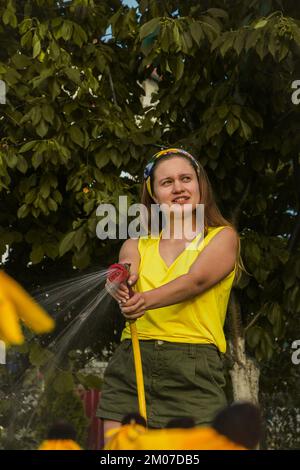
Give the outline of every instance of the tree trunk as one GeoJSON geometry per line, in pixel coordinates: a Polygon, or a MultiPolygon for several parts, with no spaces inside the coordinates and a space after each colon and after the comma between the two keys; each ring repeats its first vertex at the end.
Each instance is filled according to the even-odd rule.
{"type": "Polygon", "coordinates": [[[231,379],[232,380],[233,394],[234,401],[249,401],[255,404],[258,404],[259,380],[260,371],[254,360],[246,356],[245,349],[245,340],[243,337],[235,338],[235,346],[233,349],[233,344],[230,342],[231,353],[235,361],[230,373],[231,379]]]}
{"type": "Polygon", "coordinates": [[[232,379],[233,395],[234,401],[249,401],[255,404],[258,404],[259,380],[260,370],[255,360],[247,356],[245,350],[245,342],[244,331],[242,324],[240,306],[236,293],[233,288],[231,295],[229,304],[230,322],[231,338],[229,342],[230,351],[233,363],[233,367],[230,371],[231,381],[232,379]]]}

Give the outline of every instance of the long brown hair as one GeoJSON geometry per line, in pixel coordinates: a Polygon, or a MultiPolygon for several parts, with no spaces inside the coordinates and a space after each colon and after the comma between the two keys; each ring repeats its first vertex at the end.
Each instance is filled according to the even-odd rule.
{"type": "MultiPolygon", "coordinates": [[[[198,161],[198,168],[196,170],[190,159],[182,155],[178,154],[173,156],[162,156],[157,162],[153,170],[150,183],[151,185],[152,194],[154,194],[154,182],[156,170],[160,163],[165,160],[169,160],[175,157],[181,157],[188,161],[191,166],[195,171],[198,177],[199,188],[201,201],[201,204],[204,204],[204,237],[207,235],[208,227],[214,227],[227,226],[232,228],[237,233],[238,242],[236,260],[236,268],[235,283],[237,283],[241,276],[242,271],[246,271],[241,256],[241,246],[239,234],[233,224],[228,220],[223,217],[216,203],[212,187],[204,168],[198,161]]],[[[150,234],[151,226],[151,205],[156,203],[149,193],[145,181],[143,182],[141,196],[141,203],[147,208],[148,216],[148,234],[150,234]]]]}

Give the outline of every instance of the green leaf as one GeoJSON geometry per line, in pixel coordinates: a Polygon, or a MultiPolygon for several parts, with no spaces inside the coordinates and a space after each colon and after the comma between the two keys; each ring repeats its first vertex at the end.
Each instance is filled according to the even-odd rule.
{"type": "Polygon", "coordinates": [[[57,80],[55,79],[53,79],[52,84],[50,86],[52,100],[56,99],[60,94],[61,92],[61,88],[57,80]]]}
{"type": "Polygon", "coordinates": [[[54,111],[52,107],[48,104],[44,104],[42,107],[42,113],[43,117],[48,123],[53,124],[54,116],[54,111]]]}
{"type": "Polygon", "coordinates": [[[42,198],[47,199],[49,197],[50,193],[50,186],[49,182],[43,182],[41,186],[39,192],[42,197],[42,198]]]}
{"type": "Polygon", "coordinates": [[[244,32],[242,29],[241,32],[240,30],[236,36],[233,47],[237,54],[239,56],[243,49],[245,42],[245,37],[244,32]]]}
{"type": "Polygon", "coordinates": [[[270,52],[274,59],[276,58],[277,50],[278,48],[276,43],[277,39],[275,35],[273,33],[270,37],[270,39],[268,45],[269,52],[270,52]]]}
{"type": "Polygon", "coordinates": [[[37,35],[35,34],[34,34],[32,42],[33,48],[33,58],[35,58],[40,54],[41,50],[41,44],[39,39],[37,35]]]}
{"type": "Polygon", "coordinates": [[[40,73],[41,74],[36,76],[28,83],[31,83],[33,88],[34,89],[40,86],[47,78],[52,77],[54,72],[53,69],[54,68],[46,68],[40,73]]]}
{"type": "Polygon", "coordinates": [[[198,46],[200,46],[202,39],[203,41],[204,36],[202,30],[201,24],[199,22],[193,21],[190,25],[190,32],[192,37],[198,46]]]}
{"type": "Polygon", "coordinates": [[[27,204],[23,204],[18,210],[17,212],[17,216],[19,219],[24,218],[29,214],[29,206],[28,208],[27,204]]]}
{"type": "Polygon", "coordinates": [[[32,108],[31,113],[31,120],[34,127],[38,125],[39,124],[41,120],[42,114],[41,108],[38,106],[36,106],[32,108]]]}
{"type": "Polygon", "coordinates": [[[77,232],[73,231],[71,232],[70,232],[66,235],[65,236],[60,243],[59,248],[59,252],[60,256],[62,256],[67,252],[73,248],[74,244],[74,238],[76,233],[77,232]]]}
{"type": "Polygon", "coordinates": [[[53,358],[53,355],[49,350],[42,348],[39,344],[35,343],[30,346],[29,360],[32,365],[36,367],[40,367],[44,365],[53,358]]]}
{"type": "Polygon", "coordinates": [[[31,65],[31,61],[26,55],[17,53],[12,57],[12,61],[18,70],[19,69],[24,68],[29,66],[31,65]]]}
{"type": "Polygon", "coordinates": [[[271,324],[274,325],[281,319],[281,309],[278,303],[274,303],[269,310],[268,314],[268,318],[271,324]]]}
{"type": "Polygon", "coordinates": [[[210,123],[207,130],[206,137],[209,140],[214,136],[220,132],[224,125],[224,122],[223,122],[218,119],[213,119],[210,123]]]}
{"type": "Polygon", "coordinates": [[[32,158],[32,164],[35,169],[36,169],[42,164],[43,158],[43,154],[38,151],[36,152],[35,152],[32,158]]]}
{"type": "Polygon", "coordinates": [[[73,391],[75,388],[75,386],[72,374],[70,371],[59,371],[56,375],[54,380],[53,383],[53,388],[57,393],[62,394],[73,391]]]}
{"type": "Polygon", "coordinates": [[[248,124],[245,121],[241,120],[240,119],[241,128],[243,135],[246,140],[250,140],[250,139],[252,136],[252,131],[248,124]]]}
{"type": "Polygon", "coordinates": [[[61,27],[61,36],[65,41],[69,41],[71,39],[73,31],[73,27],[72,23],[68,21],[64,21],[61,27]]]}
{"type": "Polygon", "coordinates": [[[103,385],[103,381],[98,375],[90,374],[85,375],[85,374],[79,372],[76,375],[79,381],[86,389],[91,390],[95,389],[97,390],[101,390],[103,385]]]}
{"type": "Polygon", "coordinates": [[[61,191],[55,190],[52,195],[53,199],[59,204],[61,204],[63,200],[62,194],[59,192],[61,191]]]}
{"type": "Polygon", "coordinates": [[[109,153],[110,158],[113,164],[118,168],[121,166],[122,162],[121,157],[119,153],[116,149],[111,149],[109,153]]]}
{"type": "Polygon", "coordinates": [[[42,138],[47,134],[48,130],[48,126],[44,119],[41,119],[40,122],[36,128],[36,133],[42,138]]]}
{"type": "Polygon", "coordinates": [[[240,121],[236,118],[231,114],[230,114],[228,118],[226,123],[226,127],[227,133],[231,136],[232,136],[234,132],[238,129],[240,121]]]}
{"type": "Polygon", "coordinates": [[[225,38],[220,47],[220,52],[222,56],[223,57],[224,57],[227,51],[232,47],[236,37],[236,33],[229,32],[225,37],[225,38]]]}
{"type": "Polygon", "coordinates": [[[60,47],[58,45],[56,41],[52,40],[50,44],[49,50],[49,54],[50,58],[54,61],[58,59],[61,53],[60,47]]]}
{"type": "Polygon", "coordinates": [[[256,51],[262,62],[264,58],[268,51],[267,49],[267,45],[263,37],[260,37],[257,43],[256,47],[256,51]]]}
{"type": "Polygon", "coordinates": [[[262,28],[266,26],[268,22],[266,19],[262,19],[258,21],[254,26],[255,30],[256,29],[262,28]]]}
{"type": "Polygon", "coordinates": [[[54,212],[57,211],[58,207],[57,203],[55,203],[57,202],[53,200],[55,199],[49,198],[47,199],[47,203],[49,210],[50,210],[54,212]]]}
{"type": "Polygon", "coordinates": [[[108,153],[103,153],[103,151],[101,151],[101,152],[95,155],[95,161],[98,168],[101,169],[109,163],[110,159],[108,153]]]}
{"type": "Polygon", "coordinates": [[[52,259],[55,259],[58,255],[58,247],[56,243],[47,243],[43,245],[45,252],[46,256],[47,256],[52,259]]]}
{"type": "Polygon", "coordinates": [[[49,211],[44,199],[38,196],[37,200],[38,206],[45,215],[48,215],[49,213],[49,211]]]}
{"type": "Polygon", "coordinates": [[[19,30],[21,34],[23,34],[31,28],[32,24],[32,19],[30,18],[26,18],[20,23],[19,28],[19,30]]]}
{"type": "Polygon", "coordinates": [[[33,188],[27,192],[25,196],[25,203],[29,205],[33,203],[36,199],[36,192],[37,194],[36,188],[33,188]]]}
{"type": "Polygon", "coordinates": [[[273,354],[273,346],[272,341],[267,331],[264,331],[263,336],[262,334],[261,340],[260,347],[263,355],[266,360],[270,360],[273,354]]]}
{"type": "Polygon", "coordinates": [[[142,40],[154,32],[155,32],[158,34],[159,34],[160,28],[160,18],[156,18],[158,17],[154,18],[149,21],[141,26],[139,33],[140,39],[142,40]]]}
{"type": "Polygon", "coordinates": [[[251,349],[255,349],[259,343],[264,332],[262,328],[258,326],[254,325],[246,332],[246,340],[248,344],[251,349]]]}
{"type": "Polygon", "coordinates": [[[84,207],[84,212],[85,210],[86,214],[90,214],[90,213],[94,208],[95,204],[95,200],[93,199],[90,200],[85,203],[83,207],[84,207]]]}
{"type": "Polygon", "coordinates": [[[32,44],[32,32],[30,31],[28,31],[22,36],[21,41],[21,46],[25,48],[26,47],[30,47],[32,44]]]}
{"type": "Polygon", "coordinates": [[[12,153],[8,154],[7,154],[6,158],[7,166],[12,169],[15,168],[18,162],[18,159],[16,155],[12,153]]]}
{"type": "Polygon", "coordinates": [[[14,13],[14,11],[13,9],[8,7],[2,16],[3,23],[6,25],[9,25],[16,29],[17,26],[17,19],[14,13]]]}
{"type": "Polygon", "coordinates": [[[289,52],[289,49],[287,45],[285,44],[283,44],[280,49],[279,54],[278,61],[280,62],[286,57],[289,52]]]}
{"type": "Polygon", "coordinates": [[[256,44],[260,36],[258,31],[253,30],[249,32],[248,31],[248,35],[246,30],[246,32],[245,49],[245,50],[247,53],[249,49],[254,47],[256,44]]]}
{"type": "Polygon", "coordinates": [[[76,247],[78,251],[80,251],[86,243],[87,237],[86,232],[85,234],[84,229],[80,228],[80,229],[76,231],[76,233],[74,237],[74,244],[76,247]]]}
{"type": "Polygon", "coordinates": [[[72,258],[72,262],[74,266],[78,267],[79,269],[83,269],[87,267],[90,264],[91,260],[90,253],[89,253],[87,245],[85,245],[83,249],[81,251],[77,252],[75,252],[72,258]]]}
{"type": "Polygon", "coordinates": [[[32,149],[35,145],[37,141],[35,140],[33,141],[27,142],[24,144],[22,146],[19,151],[19,153],[23,153],[27,151],[32,149]]]}
{"type": "Polygon", "coordinates": [[[179,81],[182,77],[184,73],[184,62],[180,56],[177,60],[176,65],[176,71],[175,75],[176,81],[179,81]]]}
{"type": "Polygon", "coordinates": [[[83,43],[87,42],[87,38],[88,40],[86,33],[82,27],[77,24],[74,23],[73,26],[74,27],[73,32],[73,39],[74,43],[80,47],[84,44],[83,43]]]}
{"type": "Polygon", "coordinates": [[[30,259],[33,264],[37,264],[41,262],[44,256],[44,251],[42,246],[40,245],[34,245],[32,250],[30,254],[30,259]]]}
{"type": "Polygon", "coordinates": [[[84,136],[81,130],[78,126],[74,125],[72,126],[71,126],[69,130],[69,134],[73,142],[83,148],[84,146],[84,136]]]}
{"type": "Polygon", "coordinates": [[[65,72],[68,78],[75,83],[79,85],[81,84],[81,77],[80,70],[76,68],[73,68],[69,67],[65,69],[65,72]]]}
{"type": "Polygon", "coordinates": [[[219,18],[229,19],[228,18],[228,14],[225,10],[217,8],[211,8],[207,9],[207,12],[214,17],[219,18]]]}
{"type": "Polygon", "coordinates": [[[17,168],[21,173],[25,174],[27,172],[28,168],[28,164],[25,158],[21,155],[18,156],[17,168]]]}
{"type": "Polygon", "coordinates": [[[225,119],[228,114],[229,110],[228,106],[226,105],[222,105],[218,107],[217,112],[220,119],[225,119]]]}

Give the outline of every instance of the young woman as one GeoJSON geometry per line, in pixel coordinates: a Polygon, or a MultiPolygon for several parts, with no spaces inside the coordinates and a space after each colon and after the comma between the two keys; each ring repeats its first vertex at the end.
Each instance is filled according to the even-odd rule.
{"type": "MultiPolygon", "coordinates": [[[[173,418],[193,417],[197,425],[208,425],[219,410],[227,404],[223,389],[225,384],[221,354],[227,350],[223,327],[231,288],[239,267],[239,237],[230,223],[222,217],[214,200],[211,187],[204,169],[193,156],[181,149],[166,149],[154,155],[145,168],[142,201],[150,211],[151,203],[170,207],[169,221],[158,237],[144,237],[126,240],[120,251],[119,263],[131,263],[130,285],[134,285],[135,294],[129,299],[127,285],[121,285],[118,290],[113,292],[108,282],[107,289],[119,303],[122,313],[127,320],[136,319],[142,359],[148,422],[150,428],[162,428],[173,418]],[[185,212],[196,231],[196,207],[199,203],[204,204],[204,227],[192,240],[184,235],[180,240],[176,235],[174,221],[186,206],[192,208],[185,212]]],[[[121,338],[121,343],[111,359],[106,370],[98,416],[105,420],[103,430],[119,427],[123,416],[130,412],[138,411],[138,407],[134,368],[129,326],[127,323],[121,338]]]]}

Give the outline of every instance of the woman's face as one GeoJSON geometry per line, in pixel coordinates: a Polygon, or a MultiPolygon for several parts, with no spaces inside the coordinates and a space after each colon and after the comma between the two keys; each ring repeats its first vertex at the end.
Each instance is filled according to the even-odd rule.
{"type": "Polygon", "coordinates": [[[200,195],[198,178],[195,170],[189,161],[184,158],[175,156],[173,157],[159,162],[154,170],[154,182],[153,180],[154,198],[155,202],[159,204],[166,204],[170,206],[177,204],[177,208],[188,204],[192,204],[192,209],[196,209],[196,204],[200,204],[200,195]]]}

